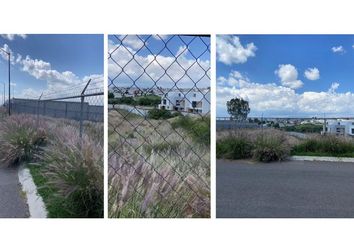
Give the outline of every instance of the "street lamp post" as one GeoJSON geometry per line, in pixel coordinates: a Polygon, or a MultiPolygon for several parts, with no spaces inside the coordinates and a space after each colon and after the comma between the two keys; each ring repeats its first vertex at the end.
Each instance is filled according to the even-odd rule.
{"type": "Polygon", "coordinates": [[[5,83],[4,82],[0,82],[3,84],[3,107],[5,104],[5,83]]]}
{"type": "Polygon", "coordinates": [[[11,85],[10,77],[11,79],[10,72],[10,67],[11,53],[6,51],[5,49],[1,48],[0,49],[1,50],[5,53],[7,54],[8,58],[8,94],[9,92],[8,101],[9,101],[8,104],[8,114],[11,115],[11,110],[10,103],[11,105],[10,96],[10,83],[11,85]]]}

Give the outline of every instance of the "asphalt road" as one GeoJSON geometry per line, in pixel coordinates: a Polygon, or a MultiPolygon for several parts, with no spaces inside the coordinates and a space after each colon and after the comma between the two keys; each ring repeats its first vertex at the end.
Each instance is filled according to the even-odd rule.
{"type": "Polygon", "coordinates": [[[24,198],[21,193],[21,187],[18,180],[18,170],[14,168],[8,168],[4,169],[0,168],[0,218],[23,218],[28,217],[29,213],[28,211],[28,207],[24,198]]]}
{"type": "Polygon", "coordinates": [[[216,216],[219,218],[271,218],[275,217],[284,218],[343,218],[354,217],[354,163],[313,162],[299,161],[293,161],[278,163],[271,163],[267,164],[246,162],[217,160],[216,168],[216,216]]]}

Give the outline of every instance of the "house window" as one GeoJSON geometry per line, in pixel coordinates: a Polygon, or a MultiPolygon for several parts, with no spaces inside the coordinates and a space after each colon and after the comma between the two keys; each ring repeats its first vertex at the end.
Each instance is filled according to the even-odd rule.
{"type": "Polygon", "coordinates": [[[179,93],[178,95],[180,98],[181,94],[181,93],[179,93]]]}
{"type": "Polygon", "coordinates": [[[354,128],[351,129],[351,134],[354,134],[354,128]]]}
{"type": "Polygon", "coordinates": [[[197,104],[197,102],[196,101],[192,101],[192,107],[195,108],[196,108],[197,104]]]}
{"type": "Polygon", "coordinates": [[[163,99],[163,103],[165,106],[166,102],[166,99],[163,99]]]}
{"type": "Polygon", "coordinates": [[[180,105],[180,101],[178,100],[176,100],[176,106],[179,106],[180,105]]]}
{"type": "Polygon", "coordinates": [[[193,93],[193,97],[196,97],[196,93],[193,93]]]}

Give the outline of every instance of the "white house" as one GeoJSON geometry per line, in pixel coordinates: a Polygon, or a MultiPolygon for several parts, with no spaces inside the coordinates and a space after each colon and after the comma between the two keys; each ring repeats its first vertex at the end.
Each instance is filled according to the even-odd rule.
{"type": "Polygon", "coordinates": [[[344,120],[338,119],[340,120],[332,120],[326,121],[324,132],[327,133],[333,134],[346,136],[350,136],[354,137],[354,120],[344,120]]]}
{"type": "Polygon", "coordinates": [[[184,91],[180,91],[176,90],[167,92],[161,99],[161,102],[158,106],[159,109],[163,109],[182,112],[188,113],[201,114],[208,114],[210,111],[210,90],[208,89],[198,91],[189,91],[191,92],[184,91]]]}

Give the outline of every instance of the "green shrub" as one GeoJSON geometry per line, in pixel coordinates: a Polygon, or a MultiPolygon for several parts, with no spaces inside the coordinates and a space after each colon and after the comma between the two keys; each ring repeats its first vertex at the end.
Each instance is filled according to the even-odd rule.
{"type": "Polygon", "coordinates": [[[29,116],[23,115],[12,115],[12,116],[5,118],[0,125],[0,164],[7,166],[11,166],[23,162],[31,160],[35,154],[39,151],[39,147],[45,143],[47,134],[45,129],[43,126],[44,123],[33,118],[29,116]]]}
{"type": "Polygon", "coordinates": [[[161,97],[154,95],[150,95],[146,96],[138,97],[134,100],[136,100],[137,105],[142,106],[156,106],[161,103],[161,97]]]}
{"type": "Polygon", "coordinates": [[[262,133],[257,137],[255,142],[254,144],[254,148],[252,153],[253,155],[253,159],[257,161],[264,162],[281,161],[283,160],[289,155],[290,151],[290,146],[287,144],[285,136],[283,134],[276,132],[273,133],[275,134],[270,134],[262,133]]]}
{"type": "Polygon", "coordinates": [[[252,145],[250,141],[241,137],[231,136],[225,138],[218,141],[217,140],[216,147],[216,154],[217,158],[232,159],[246,159],[251,157],[252,155],[252,145]]]}
{"type": "Polygon", "coordinates": [[[81,140],[78,131],[70,127],[59,128],[55,130],[55,135],[53,140],[43,149],[43,153],[39,155],[41,162],[41,171],[44,177],[48,179],[47,186],[56,189],[60,197],[64,198],[64,207],[76,217],[103,217],[103,152],[102,145],[95,143],[85,135],[81,140]]]}
{"type": "Polygon", "coordinates": [[[321,136],[308,139],[301,143],[293,147],[292,151],[292,155],[311,155],[323,156],[346,157],[354,157],[354,141],[347,140],[343,138],[329,135],[321,136]]]}
{"type": "Polygon", "coordinates": [[[108,99],[108,103],[111,104],[123,104],[132,105],[136,105],[136,102],[133,97],[123,97],[119,98],[112,98],[108,99]]]}
{"type": "Polygon", "coordinates": [[[305,133],[319,133],[323,130],[323,126],[322,125],[307,123],[308,124],[304,124],[292,126],[288,126],[284,127],[285,131],[291,131],[305,133]]]}
{"type": "Polygon", "coordinates": [[[194,118],[187,116],[180,115],[176,120],[172,122],[172,126],[174,129],[179,127],[182,128],[188,132],[195,142],[208,145],[210,144],[210,118],[208,117],[198,117],[194,118]]]}
{"type": "Polygon", "coordinates": [[[173,116],[170,111],[163,109],[152,109],[148,111],[148,115],[147,116],[148,118],[157,120],[162,119],[168,119],[173,117],[173,116]]]}

